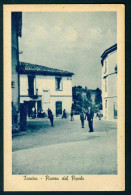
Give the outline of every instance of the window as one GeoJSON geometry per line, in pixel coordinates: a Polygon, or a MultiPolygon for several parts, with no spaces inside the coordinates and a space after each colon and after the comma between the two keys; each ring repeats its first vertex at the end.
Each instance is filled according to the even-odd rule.
{"type": "Polygon", "coordinates": [[[107,92],[107,79],[105,79],[105,92],[107,92]]]}
{"type": "Polygon", "coordinates": [[[107,108],[107,100],[105,100],[105,108],[107,108]]]}
{"type": "Polygon", "coordinates": [[[107,72],[107,61],[105,59],[104,68],[105,66],[104,73],[105,75],[107,72]]]}
{"type": "Polygon", "coordinates": [[[56,89],[57,91],[62,90],[62,78],[61,77],[57,77],[55,78],[56,84],[56,89]]]}
{"type": "Polygon", "coordinates": [[[28,76],[28,90],[29,96],[34,96],[34,78],[36,77],[32,76],[28,76]]]}
{"type": "Polygon", "coordinates": [[[117,104],[115,103],[113,103],[114,115],[114,119],[117,119],[117,104]]]}
{"type": "Polygon", "coordinates": [[[117,64],[114,69],[116,74],[117,74],[117,64]]]}
{"type": "Polygon", "coordinates": [[[14,88],[15,88],[15,82],[13,80],[11,83],[11,87],[14,88]]]}
{"type": "Polygon", "coordinates": [[[37,112],[41,112],[42,108],[42,103],[39,99],[39,101],[37,101],[37,112]]]}
{"type": "Polygon", "coordinates": [[[42,102],[47,103],[51,102],[50,101],[50,91],[48,90],[43,90],[42,98],[42,102]]]}

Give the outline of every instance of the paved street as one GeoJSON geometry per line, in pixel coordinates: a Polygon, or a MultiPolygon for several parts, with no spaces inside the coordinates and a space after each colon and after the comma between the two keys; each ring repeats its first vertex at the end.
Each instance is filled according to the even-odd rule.
{"type": "Polygon", "coordinates": [[[100,121],[97,119],[94,120],[94,131],[96,132],[90,133],[88,131],[88,124],[85,120],[85,127],[83,130],[81,127],[80,121],[78,116],[75,116],[75,120],[70,122],[70,119],[55,119],[54,123],[55,127],[51,127],[48,119],[35,119],[28,121],[27,128],[27,132],[22,132],[13,136],[12,148],[13,154],[13,174],[117,174],[117,144],[116,139],[117,131],[116,122],[110,121],[100,121]]]}

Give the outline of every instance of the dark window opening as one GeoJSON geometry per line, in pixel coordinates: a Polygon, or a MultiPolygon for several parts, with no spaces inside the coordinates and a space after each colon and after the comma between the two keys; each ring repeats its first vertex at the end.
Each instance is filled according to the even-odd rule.
{"type": "Polygon", "coordinates": [[[105,100],[105,108],[107,108],[107,100],[105,100]]]}
{"type": "Polygon", "coordinates": [[[115,102],[113,106],[114,108],[114,119],[117,119],[117,104],[115,102]]]}
{"type": "Polygon", "coordinates": [[[42,108],[41,101],[37,101],[37,112],[41,112],[42,110],[42,108]]]}
{"type": "Polygon", "coordinates": [[[55,78],[56,82],[56,90],[62,90],[61,83],[62,79],[60,78],[55,78]]]}
{"type": "Polygon", "coordinates": [[[34,78],[36,77],[32,76],[28,76],[28,88],[29,86],[28,90],[29,96],[34,96],[34,78]]]}

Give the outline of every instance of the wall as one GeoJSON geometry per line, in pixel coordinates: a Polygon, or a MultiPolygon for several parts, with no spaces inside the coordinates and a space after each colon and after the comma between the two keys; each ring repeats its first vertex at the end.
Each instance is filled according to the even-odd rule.
{"type": "Polygon", "coordinates": [[[28,96],[28,79],[27,75],[23,75],[25,74],[21,75],[20,76],[20,95],[24,95],[28,96]]]}
{"type": "Polygon", "coordinates": [[[108,97],[112,97],[117,96],[117,74],[113,74],[109,76],[108,79],[108,97]]]}
{"type": "Polygon", "coordinates": [[[115,72],[115,68],[117,64],[117,51],[115,51],[111,53],[104,59],[103,64],[102,71],[102,99],[103,109],[103,113],[104,119],[106,114],[105,104],[105,100],[107,100],[107,119],[109,120],[113,120],[114,118],[113,103],[117,103],[117,74],[113,73],[115,72]],[[106,77],[107,83],[107,92],[105,92],[105,79],[103,78],[104,76],[108,76],[106,77]],[[104,73],[105,67],[105,60],[107,63],[107,70],[106,74],[104,73]]]}
{"type": "Polygon", "coordinates": [[[11,53],[12,59],[12,81],[10,81],[14,83],[12,90],[12,130],[13,132],[21,130],[20,129],[20,117],[19,108],[20,104],[19,89],[19,75],[17,71],[17,67],[19,66],[19,58],[18,41],[17,27],[16,18],[16,13],[14,16],[13,12],[11,16],[12,22],[11,26],[12,28],[11,39],[12,55],[11,53]]]}
{"type": "Polygon", "coordinates": [[[64,108],[65,110],[66,108],[66,112],[69,113],[71,112],[72,101],[72,97],[60,97],[56,96],[58,97],[51,97],[50,99],[50,103],[42,103],[42,107],[43,111],[47,113],[47,109],[50,108],[52,111],[54,115],[55,117],[56,115],[56,101],[62,101],[62,112],[64,108]]]}
{"type": "Polygon", "coordinates": [[[115,97],[113,98],[109,98],[108,101],[108,120],[114,120],[114,103],[118,104],[117,103],[117,98],[115,97]]]}
{"type": "MultiPolygon", "coordinates": [[[[63,89],[62,91],[56,91],[55,86],[55,76],[50,76],[36,75],[35,80],[36,89],[38,89],[38,93],[39,97],[38,98],[33,100],[33,101],[35,101],[42,100],[43,90],[49,90],[50,92],[50,102],[48,103],[42,102],[42,107],[43,111],[47,113],[47,109],[50,108],[55,116],[56,114],[56,109],[55,104],[56,106],[56,101],[62,101],[62,110],[65,109],[66,109],[67,112],[70,113],[72,104],[72,80],[70,80],[70,77],[62,77],[62,81],[63,89]]],[[[23,103],[24,101],[28,101],[32,100],[28,95],[28,76],[23,74],[21,74],[20,77],[20,96],[21,94],[20,102],[23,103]]]]}
{"type": "Polygon", "coordinates": [[[19,78],[18,73],[16,68],[18,65],[18,59],[19,61],[18,54],[18,38],[17,34],[16,23],[15,17],[16,16],[12,15],[12,82],[14,82],[14,88],[12,88],[12,99],[13,105],[17,112],[18,112],[19,108],[19,78]]]}
{"type": "Polygon", "coordinates": [[[108,77],[106,77],[107,83],[107,91],[105,91],[105,78],[103,78],[103,77],[107,75],[108,73],[109,64],[108,57],[106,57],[103,62],[102,73],[102,95],[103,98],[108,96],[108,77]],[[105,60],[107,63],[107,71],[105,74],[105,60]]]}
{"type": "Polygon", "coordinates": [[[117,64],[117,51],[115,51],[109,54],[108,55],[108,65],[109,63],[108,68],[108,74],[115,72],[114,71],[114,69],[117,64]]]}
{"type": "MultiPolygon", "coordinates": [[[[63,86],[63,90],[61,91],[56,91],[55,88],[55,76],[46,76],[38,75],[35,77],[36,89],[38,89],[38,95],[42,95],[43,94],[43,90],[48,89],[50,90],[50,94],[53,95],[71,95],[72,97],[72,80],[67,80],[68,77],[63,77],[62,80],[63,86]]],[[[23,74],[21,74],[20,77],[20,95],[28,95],[28,76],[23,74]]]]}
{"type": "Polygon", "coordinates": [[[43,76],[37,75],[36,78],[36,87],[38,90],[38,94],[41,95],[42,95],[42,91],[45,89],[50,89],[50,94],[53,95],[72,95],[72,82],[71,80],[67,80],[67,77],[62,77],[62,89],[64,90],[60,91],[56,91],[55,86],[55,76],[43,76]]]}

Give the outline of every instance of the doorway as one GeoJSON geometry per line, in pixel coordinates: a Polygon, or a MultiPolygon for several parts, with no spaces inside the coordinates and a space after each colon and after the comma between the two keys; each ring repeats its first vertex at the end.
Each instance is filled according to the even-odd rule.
{"type": "Polygon", "coordinates": [[[41,100],[37,101],[37,112],[40,112],[42,109],[41,101],[39,101],[41,100]]]}
{"type": "Polygon", "coordinates": [[[28,117],[31,117],[32,113],[32,108],[35,107],[35,101],[26,101],[24,102],[26,107],[28,117]]]}
{"type": "Polygon", "coordinates": [[[56,104],[56,117],[58,117],[58,116],[62,115],[62,102],[61,101],[57,101],[56,104]]]}

